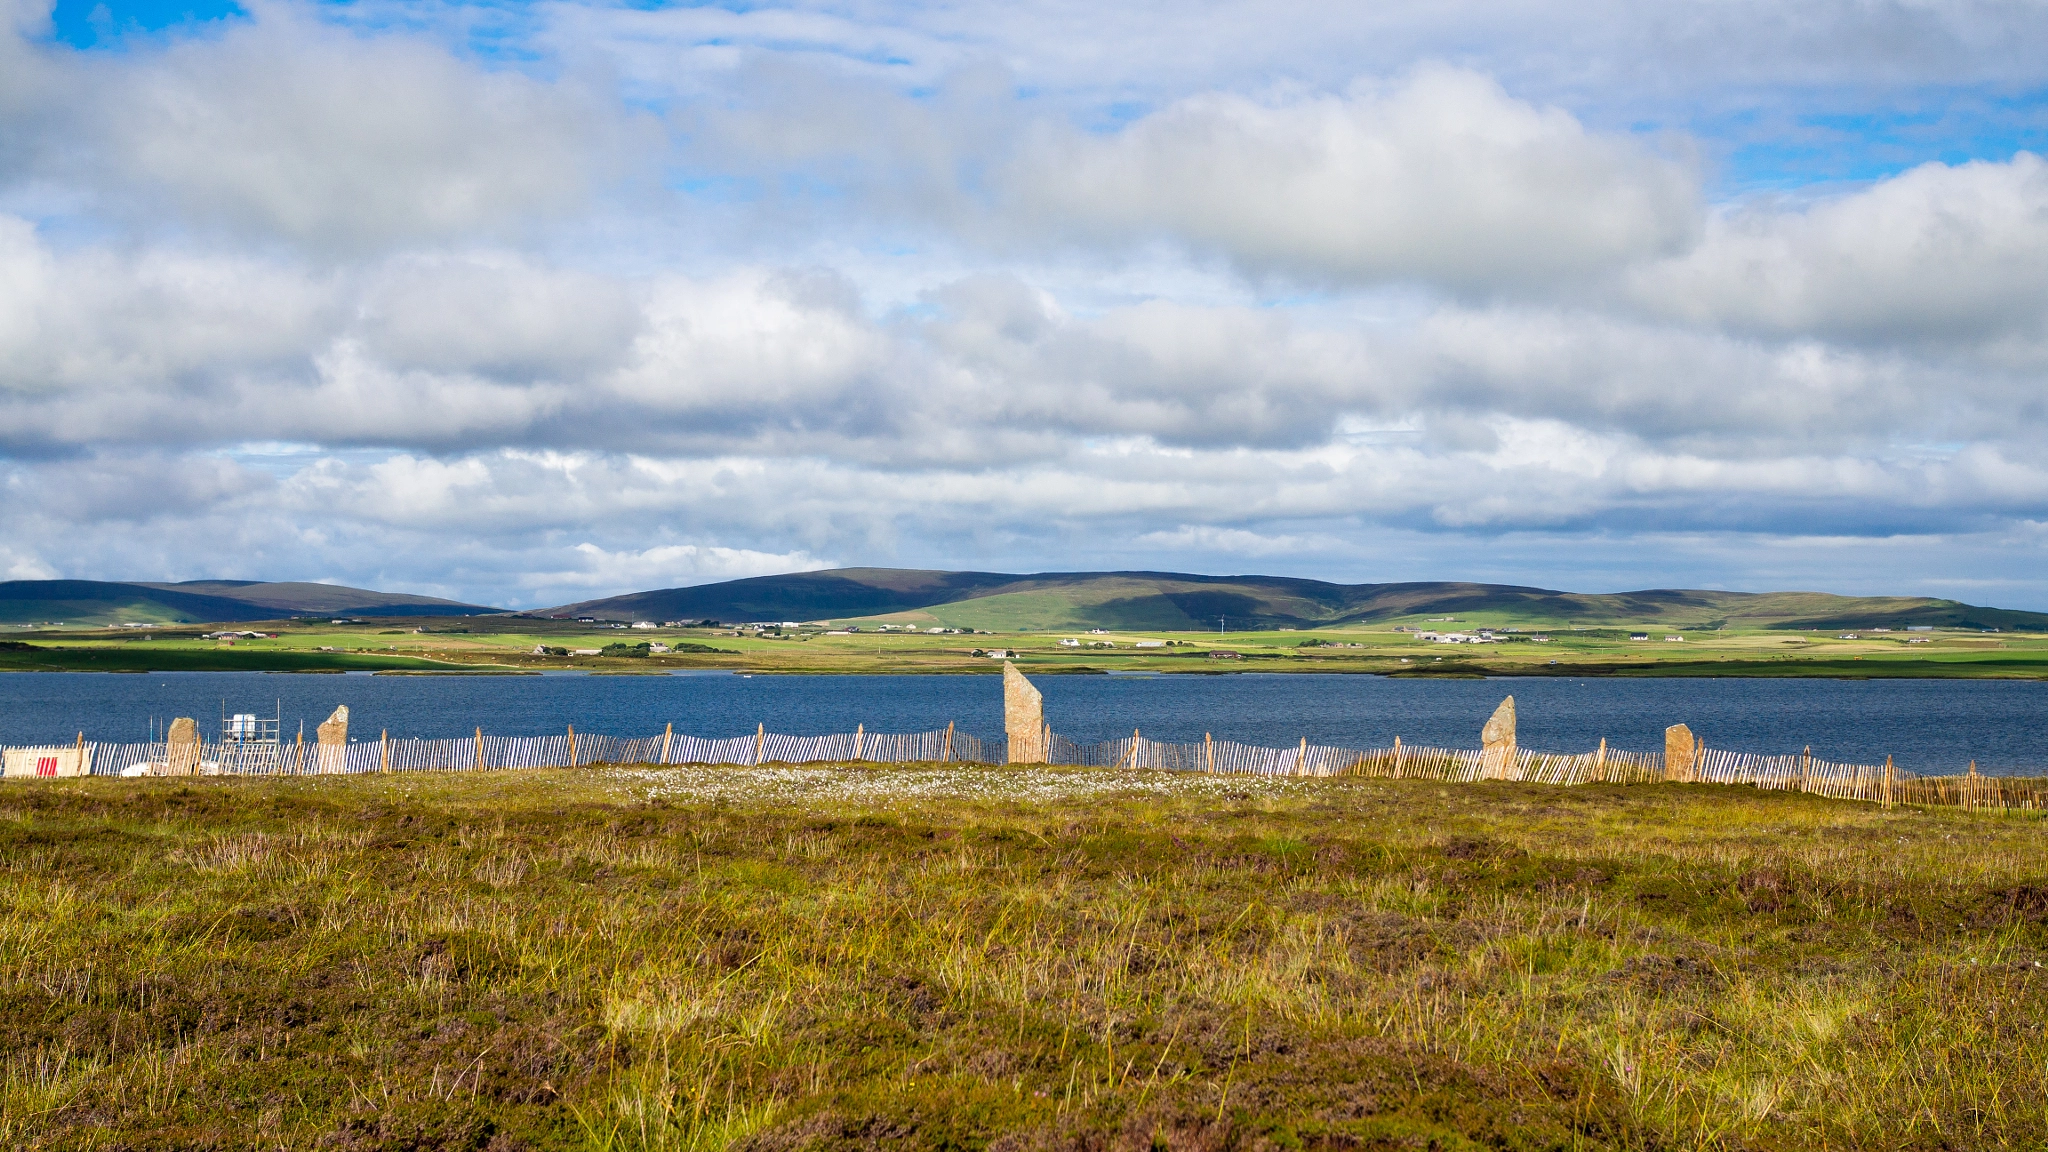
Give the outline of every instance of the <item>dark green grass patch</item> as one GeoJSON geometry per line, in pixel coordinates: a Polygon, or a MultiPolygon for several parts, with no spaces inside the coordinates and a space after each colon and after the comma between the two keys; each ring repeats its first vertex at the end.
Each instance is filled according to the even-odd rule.
{"type": "Polygon", "coordinates": [[[138,644],[88,648],[30,645],[0,650],[0,670],[129,672],[134,671],[290,671],[409,669],[435,669],[451,667],[444,662],[415,657],[369,653],[239,648],[208,649],[160,647],[138,644]]]}

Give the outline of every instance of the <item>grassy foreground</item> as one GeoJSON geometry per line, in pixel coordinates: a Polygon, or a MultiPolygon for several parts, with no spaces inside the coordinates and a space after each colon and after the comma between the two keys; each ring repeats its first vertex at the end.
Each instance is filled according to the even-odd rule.
{"type": "Polygon", "coordinates": [[[17,1148],[633,1149],[1036,1148],[1990,1148],[2032,1144],[2047,1130],[2048,824],[1697,786],[1557,787],[988,769],[833,769],[764,767],[277,780],[12,782],[0,788],[0,1143],[17,1148]]]}

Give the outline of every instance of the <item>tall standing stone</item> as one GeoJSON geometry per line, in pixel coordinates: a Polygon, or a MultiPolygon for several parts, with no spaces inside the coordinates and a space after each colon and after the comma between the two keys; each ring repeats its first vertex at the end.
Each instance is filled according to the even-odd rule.
{"type": "Polygon", "coordinates": [[[1689,782],[1697,779],[1698,742],[1688,726],[1682,723],[1667,728],[1665,735],[1665,777],[1666,781],[1689,782]]]}
{"type": "Polygon", "coordinates": [[[1482,730],[1482,761],[1483,777],[1487,779],[1515,779],[1516,741],[1516,712],[1514,698],[1510,695],[1499,705],[1482,730]]]}
{"type": "Polygon", "coordinates": [[[329,718],[317,727],[318,755],[318,773],[340,773],[346,771],[346,749],[348,737],[349,711],[345,704],[336,708],[329,718]]]}
{"type": "Polygon", "coordinates": [[[196,773],[201,753],[201,744],[195,719],[186,717],[178,717],[172,721],[166,735],[166,756],[163,774],[175,776],[190,776],[196,773]]]}
{"type": "Polygon", "coordinates": [[[1042,693],[1007,660],[1004,664],[1004,711],[1006,731],[1008,738],[1008,762],[1014,764],[1036,764],[1045,762],[1046,756],[1042,693]]]}

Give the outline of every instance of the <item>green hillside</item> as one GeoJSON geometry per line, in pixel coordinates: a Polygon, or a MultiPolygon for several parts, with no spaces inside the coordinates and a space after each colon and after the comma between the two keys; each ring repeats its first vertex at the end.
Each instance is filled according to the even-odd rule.
{"type": "Polygon", "coordinates": [[[1101,628],[1174,631],[1296,628],[1425,621],[1446,616],[1499,625],[1662,625],[1697,630],[1719,628],[1831,629],[1912,626],[2048,632],[2048,614],[1973,606],[1950,600],[1916,597],[1850,597],[1814,592],[1745,593],[1662,589],[1589,595],[1530,587],[1456,582],[1422,582],[1349,585],[1269,576],[1218,576],[1149,572],[1006,574],[856,568],[774,576],[646,592],[567,605],[540,614],[626,620],[831,621],[888,620],[1002,631],[1101,628]]]}
{"type": "Polygon", "coordinates": [[[493,613],[496,609],[429,597],[307,582],[198,581],[175,584],[64,580],[0,581],[0,624],[97,626],[129,624],[220,623],[281,619],[296,615],[461,616],[493,613]]]}

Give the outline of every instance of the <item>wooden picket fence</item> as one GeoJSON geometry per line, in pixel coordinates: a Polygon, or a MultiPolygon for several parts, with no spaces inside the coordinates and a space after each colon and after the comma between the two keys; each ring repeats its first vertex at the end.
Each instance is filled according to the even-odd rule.
{"type": "Polygon", "coordinates": [[[990,763],[983,740],[949,728],[919,733],[846,733],[810,737],[765,732],[765,726],[752,735],[706,739],[668,731],[646,738],[625,738],[567,730],[561,735],[514,737],[484,735],[447,739],[391,739],[386,735],[328,748],[299,741],[278,744],[221,742],[174,746],[162,742],[114,743],[79,740],[71,745],[6,748],[5,752],[26,759],[62,760],[62,775],[303,775],[578,767],[600,764],[670,764],[734,765],[872,762],[879,763],[990,763]]]}
{"type": "MultiPolygon", "coordinates": [[[[1667,770],[1664,754],[1601,748],[1585,753],[1551,753],[1516,747],[1512,755],[1402,744],[1366,750],[1308,743],[1276,748],[1205,738],[1201,743],[1152,741],[1134,731],[1132,736],[1086,746],[1048,731],[1043,742],[1049,764],[1115,769],[1313,777],[1351,776],[1461,783],[1495,780],[1566,786],[1666,782],[1736,785],[1884,804],[2008,812],[2048,812],[2048,778],[1978,775],[1923,776],[1886,765],[1861,765],[1817,759],[1809,752],[1775,756],[1702,747],[1689,770],[1667,770]]],[[[9,775],[307,775],[582,767],[600,764],[711,765],[913,763],[1001,764],[1008,748],[1003,739],[984,741],[950,726],[919,733],[848,733],[802,736],[765,732],[726,738],[703,738],[667,731],[651,737],[625,738],[567,730],[561,735],[516,737],[476,734],[459,739],[363,739],[340,746],[220,742],[195,745],[77,741],[71,744],[4,748],[9,775]],[[15,764],[40,766],[16,773],[15,764]]]]}
{"type": "Polygon", "coordinates": [[[1764,755],[1700,747],[1690,769],[1669,769],[1662,754],[1600,748],[1590,752],[1562,755],[1517,747],[1510,756],[1491,757],[1483,751],[1395,745],[1390,748],[1359,750],[1301,742],[1294,748],[1259,747],[1206,739],[1201,743],[1152,742],[1134,731],[1133,736],[1086,747],[1049,732],[1045,743],[1049,763],[1085,766],[1290,776],[1356,776],[1463,783],[1496,780],[1569,786],[1590,784],[1709,783],[1790,791],[1891,806],[1956,807],[1975,811],[2048,812],[2048,778],[1980,775],[1973,762],[1967,775],[1922,776],[1892,766],[1839,763],[1813,757],[1809,751],[1791,755],[1764,755]]]}

